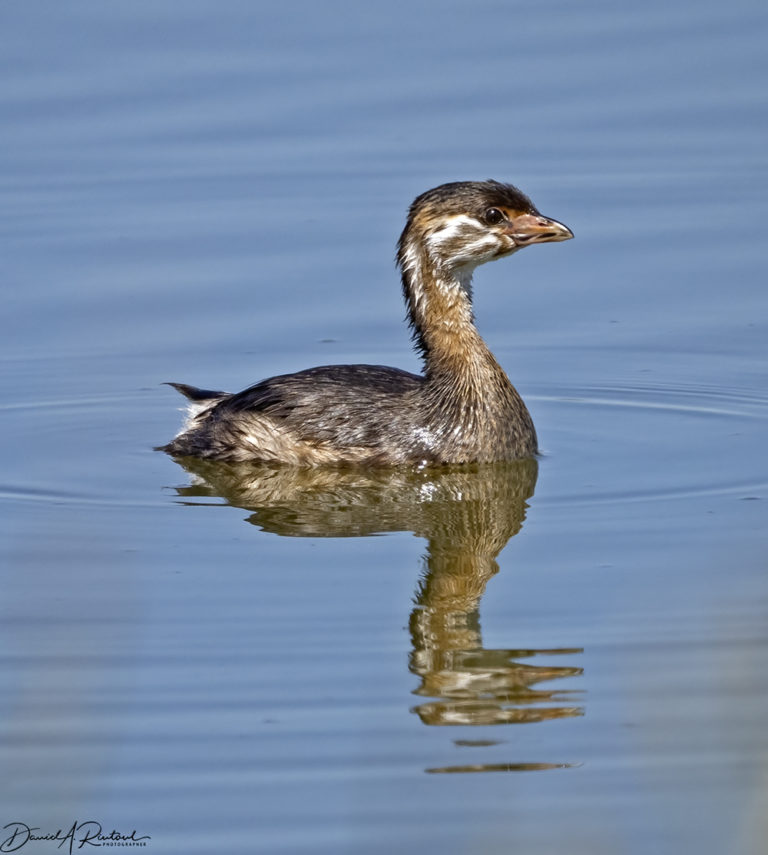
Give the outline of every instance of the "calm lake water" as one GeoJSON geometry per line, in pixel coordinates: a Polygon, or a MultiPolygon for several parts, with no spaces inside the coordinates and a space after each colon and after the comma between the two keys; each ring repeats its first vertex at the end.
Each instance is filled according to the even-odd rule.
{"type": "MultiPolygon", "coordinates": [[[[767,386],[768,8],[759,2],[550,3],[544,8],[503,2],[253,3],[86,2],[5,4],[0,49],[0,239],[2,243],[0,525],[2,533],[0,827],[49,835],[87,821],[142,838],[152,853],[514,853],[758,855],[768,848],[768,390],[767,386]],[[179,430],[181,401],[163,380],[236,390],[264,377],[317,364],[370,361],[415,370],[392,256],[412,197],[443,181],[490,177],[518,183],[545,213],[570,225],[577,240],[531,249],[477,272],[477,325],[533,411],[544,453],[537,463],[440,471],[332,473],[202,467],[188,472],[154,448],[179,430]]],[[[28,841],[23,853],[59,852],[56,841],[28,841]]]]}

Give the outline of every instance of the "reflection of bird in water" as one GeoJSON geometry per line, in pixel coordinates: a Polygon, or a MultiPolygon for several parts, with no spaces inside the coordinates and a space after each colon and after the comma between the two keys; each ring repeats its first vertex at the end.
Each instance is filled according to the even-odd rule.
{"type": "Polygon", "coordinates": [[[409,623],[412,644],[409,669],[423,680],[414,694],[438,699],[419,704],[414,710],[426,725],[479,725],[525,723],[581,715],[581,707],[563,703],[571,696],[562,690],[533,688],[537,683],[581,675],[580,667],[523,664],[514,660],[580,653],[580,648],[538,650],[486,649],[482,642],[479,607],[487,583],[499,570],[496,558],[510,537],[520,531],[525,515],[526,501],[533,493],[537,470],[521,468],[527,461],[520,461],[515,499],[508,503],[504,530],[499,525],[499,501],[461,502],[452,525],[453,537],[438,537],[433,530],[424,560],[425,571],[417,592],[409,623]]]}
{"type": "MultiPolygon", "coordinates": [[[[520,530],[525,514],[526,502],[533,494],[539,466],[535,458],[496,464],[475,464],[434,468],[304,468],[210,461],[187,457],[178,461],[192,477],[191,485],[175,488],[182,499],[191,503],[207,498],[223,497],[230,505],[254,512],[248,521],[266,531],[285,536],[308,537],[357,537],[380,532],[410,531],[428,540],[438,567],[447,556],[483,554],[497,555],[512,536],[520,530]]],[[[498,571],[495,562],[480,573],[473,590],[478,600],[490,575],[498,571]]]]}
{"type": "Polygon", "coordinates": [[[287,536],[332,537],[363,536],[378,532],[411,531],[428,540],[424,575],[417,591],[409,623],[412,645],[409,668],[421,680],[415,694],[431,698],[413,709],[426,725],[509,724],[581,715],[581,707],[573,705],[570,693],[536,687],[538,683],[580,675],[580,667],[524,664],[514,660],[577,654],[581,648],[546,650],[491,650],[483,648],[478,608],[489,579],[498,572],[497,556],[523,524],[528,500],[534,493],[538,466],[536,460],[425,469],[347,469],[272,467],[214,462],[187,458],[182,463],[194,477],[194,485],[177,490],[188,502],[221,495],[231,504],[254,512],[249,521],[264,530],[287,536]]]}
{"type": "Polygon", "coordinates": [[[527,408],[473,325],[471,278],[476,266],[513,253],[530,244],[566,240],[574,236],[565,225],[541,215],[527,197],[511,185],[490,181],[448,183],[422,194],[413,203],[398,245],[397,258],[414,339],[424,359],[424,377],[382,366],[357,365],[325,366],[265,380],[236,395],[202,390],[182,384],[172,384],[190,400],[190,416],[183,432],[163,448],[172,455],[236,461],[254,460],[305,465],[358,463],[376,465],[485,462],[521,459],[537,453],[536,433],[527,408]]]}

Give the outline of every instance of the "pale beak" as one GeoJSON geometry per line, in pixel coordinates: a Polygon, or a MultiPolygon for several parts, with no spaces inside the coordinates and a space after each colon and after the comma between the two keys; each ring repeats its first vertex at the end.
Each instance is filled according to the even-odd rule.
{"type": "Polygon", "coordinates": [[[563,241],[573,238],[573,234],[568,227],[557,221],[538,214],[527,213],[518,215],[511,219],[505,230],[514,240],[516,244],[522,246],[534,243],[563,241]]]}

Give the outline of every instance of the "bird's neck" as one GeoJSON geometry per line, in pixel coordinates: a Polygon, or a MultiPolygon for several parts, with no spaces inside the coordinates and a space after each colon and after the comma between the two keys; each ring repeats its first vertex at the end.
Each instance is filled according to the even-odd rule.
{"type": "Polygon", "coordinates": [[[484,395],[489,394],[488,385],[496,386],[501,378],[509,382],[475,327],[471,298],[471,283],[473,268],[448,269],[434,262],[421,246],[412,243],[405,246],[401,257],[403,289],[416,345],[423,355],[427,381],[437,383],[456,382],[468,393],[482,390],[484,395]]]}
{"type": "Polygon", "coordinates": [[[532,420],[522,400],[480,336],[474,324],[471,299],[471,269],[447,269],[432,260],[422,244],[403,242],[399,254],[404,290],[415,341],[424,358],[425,386],[421,399],[427,436],[432,429],[444,453],[454,461],[510,459],[536,454],[536,435],[532,420]]]}

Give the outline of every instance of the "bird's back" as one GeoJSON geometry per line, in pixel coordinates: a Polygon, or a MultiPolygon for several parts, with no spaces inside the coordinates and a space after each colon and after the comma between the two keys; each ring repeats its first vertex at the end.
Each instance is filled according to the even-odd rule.
{"type": "Polygon", "coordinates": [[[259,460],[265,462],[290,462],[299,465],[315,465],[325,463],[377,463],[410,462],[424,453],[412,431],[418,420],[418,394],[424,386],[424,378],[395,368],[366,365],[322,366],[291,374],[272,377],[234,395],[197,389],[183,384],[172,384],[190,400],[190,418],[184,431],[163,449],[176,456],[193,456],[233,460],[259,460]]]}

